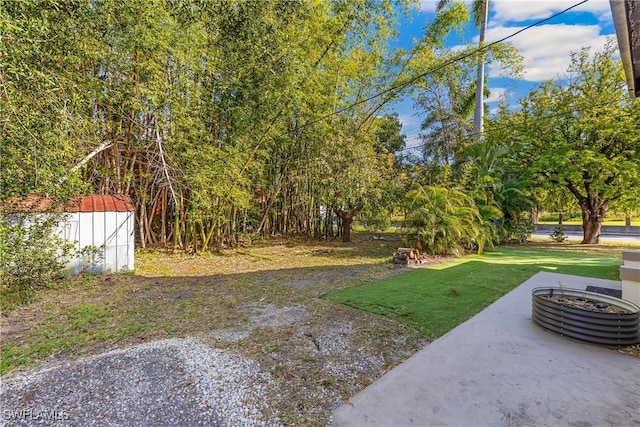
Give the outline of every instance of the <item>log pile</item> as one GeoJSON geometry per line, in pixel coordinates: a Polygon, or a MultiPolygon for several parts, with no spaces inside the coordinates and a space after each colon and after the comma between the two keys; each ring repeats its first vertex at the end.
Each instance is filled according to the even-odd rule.
{"type": "Polygon", "coordinates": [[[394,256],[394,264],[415,265],[419,264],[426,263],[426,256],[420,253],[418,249],[410,248],[398,248],[394,256]]]}

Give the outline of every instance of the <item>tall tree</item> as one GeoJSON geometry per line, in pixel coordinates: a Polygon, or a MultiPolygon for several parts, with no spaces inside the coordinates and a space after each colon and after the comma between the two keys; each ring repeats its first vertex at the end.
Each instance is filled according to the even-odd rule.
{"type": "MultiPolygon", "coordinates": [[[[425,117],[422,126],[421,138],[424,144],[424,161],[430,164],[430,169],[437,171],[439,165],[446,171],[456,160],[456,154],[470,142],[476,140],[480,133],[477,126],[484,113],[483,97],[489,95],[483,71],[486,63],[497,62],[513,76],[517,76],[522,72],[521,57],[513,46],[507,43],[497,44],[485,50],[483,43],[486,20],[481,15],[489,2],[484,0],[473,1],[472,18],[483,34],[483,40],[479,46],[470,46],[463,51],[453,51],[440,47],[436,51],[432,64],[449,64],[445,66],[437,66],[426,74],[418,86],[418,93],[416,97],[416,107],[425,117]]],[[[465,23],[469,18],[469,9],[461,2],[445,0],[438,3],[438,17],[454,14],[465,17],[465,23]]]]}
{"type": "Polygon", "coordinates": [[[623,71],[618,59],[615,44],[610,41],[603,50],[590,54],[589,48],[573,54],[568,72],[570,78],[566,84],[556,81],[548,82],[521,101],[521,111],[513,113],[503,109],[499,126],[512,129],[511,141],[516,148],[516,159],[540,186],[561,187],[571,195],[582,212],[583,244],[596,244],[600,242],[600,232],[603,219],[611,204],[622,199],[640,201],[640,104],[628,98],[624,83],[623,71]]]}
{"type": "Polygon", "coordinates": [[[97,144],[95,128],[90,123],[84,94],[92,91],[89,81],[79,72],[84,66],[83,46],[85,39],[83,28],[87,22],[86,10],[79,8],[79,2],[68,2],[64,4],[52,1],[4,1],[0,6],[1,51],[0,62],[0,151],[0,200],[35,192],[43,194],[68,196],[85,188],[72,168],[81,157],[83,143],[97,144]]]}
{"type": "Polygon", "coordinates": [[[488,22],[489,0],[475,0],[473,5],[476,24],[479,28],[479,40],[478,44],[480,51],[478,56],[477,71],[477,76],[474,118],[474,137],[481,140],[484,126],[484,95],[485,73],[485,61],[484,46],[487,26],[488,22]]]}
{"type": "MultiPolygon", "coordinates": [[[[462,63],[426,77],[423,83],[424,88],[418,95],[416,101],[416,108],[426,116],[422,123],[420,138],[423,143],[423,150],[424,162],[437,166],[449,167],[455,162],[456,154],[461,150],[472,135],[472,124],[469,120],[473,113],[474,104],[475,80],[473,75],[472,64],[462,63]]],[[[447,53],[440,56],[442,62],[456,57],[457,53],[447,53]]]]}
{"type": "Polygon", "coordinates": [[[278,0],[263,2],[240,0],[209,1],[193,0],[86,1],[29,0],[2,2],[0,16],[2,51],[0,58],[1,187],[0,200],[32,192],[89,192],[126,194],[132,197],[136,208],[137,238],[142,246],[156,244],[203,250],[234,242],[240,233],[303,233],[319,235],[333,231],[331,219],[321,211],[338,211],[346,223],[362,210],[383,202],[382,183],[391,182],[395,166],[392,151],[403,144],[396,118],[383,116],[387,104],[413,85],[414,79],[434,64],[434,50],[461,16],[462,5],[437,18],[418,49],[410,54],[389,47],[399,16],[412,1],[384,0],[278,0]]]}

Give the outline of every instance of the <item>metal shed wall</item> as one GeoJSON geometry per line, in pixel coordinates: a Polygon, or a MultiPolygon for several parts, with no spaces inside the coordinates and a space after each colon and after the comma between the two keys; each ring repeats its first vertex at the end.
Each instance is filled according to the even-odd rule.
{"type": "Polygon", "coordinates": [[[61,229],[61,237],[74,245],[77,254],[68,264],[68,268],[76,274],[84,270],[95,272],[111,272],[134,271],[134,217],[133,206],[128,197],[94,195],[80,198],[72,205],[73,211],[68,213],[61,229]]]}
{"type": "Polygon", "coordinates": [[[133,212],[78,212],[69,214],[64,224],[64,238],[74,244],[77,255],[68,265],[76,274],[83,270],[94,272],[117,272],[125,270],[134,270],[134,217],[133,212]],[[94,247],[94,251],[89,249],[94,247]]]}
{"type": "Polygon", "coordinates": [[[134,252],[135,248],[134,225],[134,206],[129,196],[115,195],[93,195],[76,197],[63,204],[58,204],[51,198],[35,195],[31,195],[24,198],[13,199],[5,203],[5,208],[14,214],[28,214],[25,225],[29,228],[30,220],[55,213],[63,214],[64,218],[55,233],[75,247],[75,253],[67,264],[67,269],[76,274],[84,270],[95,272],[116,272],[134,269],[134,252]]]}

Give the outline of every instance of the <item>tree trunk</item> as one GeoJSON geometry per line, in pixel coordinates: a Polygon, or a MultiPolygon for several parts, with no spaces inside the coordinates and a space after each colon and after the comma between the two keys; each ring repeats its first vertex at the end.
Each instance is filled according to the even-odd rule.
{"type": "MultiPolygon", "coordinates": [[[[479,141],[483,139],[484,105],[484,101],[483,97],[484,93],[484,79],[485,57],[484,52],[480,51],[478,56],[477,73],[477,80],[475,104],[474,119],[474,138],[479,141]]],[[[478,46],[481,50],[484,46],[488,18],[489,0],[484,0],[482,6],[480,21],[480,29],[478,46]]]]}
{"type": "Polygon", "coordinates": [[[603,201],[604,194],[602,192],[598,193],[589,191],[589,184],[585,182],[586,195],[582,195],[574,183],[570,180],[566,180],[566,186],[577,199],[582,213],[583,240],[580,244],[600,244],[600,234],[602,222],[608,207],[607,203],[603,201]]]}
{"type": "Polygon", "coordinates": [[[585,215],[583,211],[583,239],[582,244],[600,244],[600,239],[601,221],[598,221],[595,215],[587,214],[587,218],[585,220],[585,215]]]}
{"type": "Polygon", "coordinates": [[[561,225],[563,224],[563,213],[558,213],[558,224],[561,225]]]}
{"type": "Polygon", "coordinates": [[[583,239],[581,244],[600,244],[600,238],[602,222],[606,211],[606,205],[602,204],[600,195],[591,195],[580,200],[580,205],[582,213],[583,239]]]}
{"type": "Polygon", "coordinates": [[[342,234],[342,238],[343,242],[350,242],[351,240],[350,235],[351,231],[351,227],[353,222],[354,217],[360,213],[359,209],[348,210],[344,210],[340,208],[336,208],[335,212],[340,218],[341,222],[342,234]]]}
{"type": "Polygon", "coordinates": [[[139,229],[140,244],[143,249],[147,248],[146,247],[144,220],[145,217],[146,219],[145,208],[145,204],[146,203],[142,202],[140,204],[138,225],[139,229]]]}
{"type": "Polygon", "coordinates": [[[346,218],[342,218],[342,238],[343,242],[350,242],[351,240],[350,234],[352,225],[353,219],[352,217],[344,217],[346,218]]]}
{"type": "Polygon", "coordinates": [[[161,217],[161,241],[164,247],[168,246],[167,245],[167,190],[165,187],[162,191],[161,217]]]}

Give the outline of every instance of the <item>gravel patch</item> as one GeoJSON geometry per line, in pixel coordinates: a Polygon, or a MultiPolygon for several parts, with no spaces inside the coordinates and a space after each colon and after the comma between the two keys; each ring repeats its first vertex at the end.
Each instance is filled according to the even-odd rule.
{"type": "Polygon", "coordinates": [[[305,307],[300,305],[279,308],[274,305],[276,304],[268,304],[264,305],[260,304],[253,304],[247,307],[251,314],[251,318],[250,322],[252,326],[273,327],[275,328],[291,324],[298,321],[306,319],[309,317],[309,313],[305,307]]]}
{"type": "Polygon", "coordinates": [[[221,341],[238,341],[247,337],[252,331],[258,327],[263,327],[276,328],[285,326],[307,319],[310,315],[307,309],[301,305],[290,306],[279,308],[274,304],[270,304],[252,303],[242,308],[249,318],[248,322],[240,327],[214,330],[209,333],[209,336],[221,341]]]}
{"type": "Polygon", "coordinates": [[[324,371],[338,378],[345,379],[356,379],[361,373],[366,372],[373,377],[383,375],[384,371],[381,367],[385,361],[378,355],[372,354],[368,349],[355,347],[349,338],[355,334],[352,324],[338,324],[327,326],[311,337],[312,341],[315,345],[317,354],[324,360],[324,371]]]}
{"type": "Polygon", "coordinates": [[[54,426],[176,426],[180,425],[221,427],[228,426],[279,426],[278,418],[266,419],[264,403],[268,388],[274,386],[270,375],[261,371],[256,363],[225,351],[210,347],[193,338],[156,341],[71,362],[47,366],[30,372],[2,377],[2,389],[0,393],[1,418],[0,425],[13,426],[49,425],[54,426]]]}

